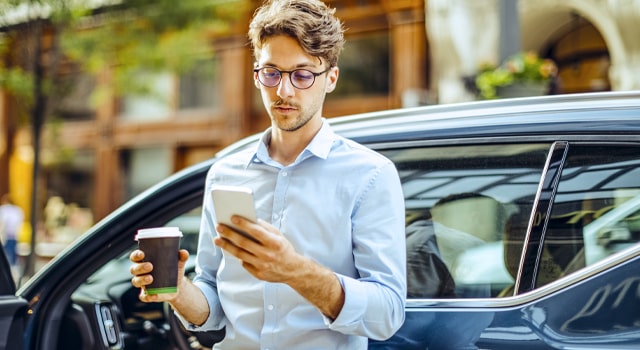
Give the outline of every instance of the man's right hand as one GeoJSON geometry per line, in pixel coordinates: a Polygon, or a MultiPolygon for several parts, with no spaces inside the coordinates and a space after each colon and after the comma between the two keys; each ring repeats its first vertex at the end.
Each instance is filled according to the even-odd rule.
{"type": "MultiPolygon", "coordinates": [[[[130,269],[132,276],[131,282],[134,287],[142,289],[139,295],[139,299],[144,302],[157,302],[172,301],[177,297],[178,293],[174,293],[150,295],[146,293],[146,286],[153,282],[153,274],[152,276],[153,267],[152,263],[144,261],[145,256],[143,251],[136,249],[130,255],[130,259],[133,263],[130,269]]],[[[177,285],[178,283],[178,291],[183,282],[185,265],[189,255],[188,250],[181,249],[179,253],[178,274],[177,285]]]]}

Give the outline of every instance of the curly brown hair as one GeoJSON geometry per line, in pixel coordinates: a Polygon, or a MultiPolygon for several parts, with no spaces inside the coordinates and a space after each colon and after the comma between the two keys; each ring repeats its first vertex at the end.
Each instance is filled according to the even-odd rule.
{"type": "Polygon", "coordinates": [[[248,36],[254,51],[255,58],[259,60],[259,52],[268,38],[279,35],[287,35],[297,40],[303,50],[310,55],[327,61],[330,67],[337,66],[339,56],[344,46],[344,28],[340,20],[334,16],[335,9],[330,8],[320,0],[267,0],[262,6],[257,9],[249,27],[248,36]]]}

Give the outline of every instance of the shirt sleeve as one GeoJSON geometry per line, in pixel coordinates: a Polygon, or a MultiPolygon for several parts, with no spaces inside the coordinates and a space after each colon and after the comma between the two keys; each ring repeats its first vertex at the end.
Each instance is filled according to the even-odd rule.
{"type": "Polygon", "coordinates": [[[192,324],[184,319],[177,311],[176,314],[186,328],[191,331],[199,331],[218,330],[225,326],[225,318],[218,295],[216,278],[218,269],[222,259],[222,251],[213,243],[213,239],[216,234],[215,223],[213,220],[213,201],[210,195],[211,185],[213,181],[211,176],[212,170],[210,170],[206,183],[203,201],[200,229],[196,259],[196,276],[193,280],[193,283],[200,288],[208,303],[209,307],[209,316],[205,323],[199,326],[192,324]]]}
{"type": "Polygon", "coordinates": [[[381,341],[392,336],[401,326],[404,321],[405,314],[404,310],[406,293],[406,251],[404,198],[398,174],[390,161],[380,168],[374,179],[370,182],[361,199],[353,216],[353,254],[359,278],[355,279],[345,276],[337,275],[345,292],[345,303],[339,315],[332,323],[328,318],[324,320],[329,328],[343,333],[360,335],[381,341]]]}

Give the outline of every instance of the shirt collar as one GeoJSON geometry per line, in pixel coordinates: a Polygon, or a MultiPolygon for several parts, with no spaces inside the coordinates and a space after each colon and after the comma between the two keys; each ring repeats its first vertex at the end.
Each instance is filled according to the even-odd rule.
{"type": "Polygon", "coordinates": [[[336,136],[326,119],[323,118],[323,122],[321,128],[306,148],[304,152],[309,152],[314,155],[320,158],[325,159],[327,158],[331,149],[336,136]]]}
{"type": "MultiPolygon", "coordinates": [[[[325,160],[328,156],[336,136],[326,119],[323,117],[321,128],[308,145],[307,145],[302,153],[303,157],[299,157],[299,159],[307,158],[309,153],[317,157],[325,160]]],[[[248,167],[253,163],[270,163],[274,161],[269,157],[267,145],[270,141],[271,137],[271,126],[262,135],[259,142],[258,142],[252,157],[246,165],[248,167]]]]}

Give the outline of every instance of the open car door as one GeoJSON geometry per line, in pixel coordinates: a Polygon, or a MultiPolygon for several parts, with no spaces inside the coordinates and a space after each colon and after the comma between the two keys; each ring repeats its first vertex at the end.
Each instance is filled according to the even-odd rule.
{"type": "Polygon", "coordinates": [[[0,349],[15,350],[19,350],[23,349],[24,330],[27,316],[27,301],[16,296],[16,287],[11,273],[11,269],[8,261],[5,255],[4,249],[0,249],[0,349]]]}

